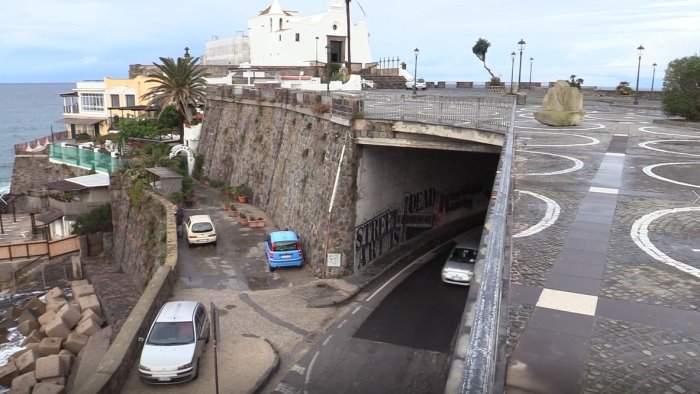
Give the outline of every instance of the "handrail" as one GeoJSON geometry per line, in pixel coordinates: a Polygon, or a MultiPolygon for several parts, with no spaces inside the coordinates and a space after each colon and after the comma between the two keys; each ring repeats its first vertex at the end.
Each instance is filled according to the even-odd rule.
{"type": "Polygon", "coordinates": [[[502,381],[496,382],[497,377],[503,376],[504,371],[499,370],[505,364],[497,358],[504,356],[498,351],[499,331],[505,328],[500,326],[502,316],[501,305],[503,290],[504,267],[507,267],[506,240],[509,235],[507,224],[507,213],[511,183],[511,168],[513,161],[514,141],[515,99],[513,99],[510,122],[501,157],[500,166],[496,181],[497,187],[490,204],[484,232],[481,243],[481,250],[485,250],[477,263],[476,282],[472,284],[455,348],[445,393],[503,393],[502,381]]]}

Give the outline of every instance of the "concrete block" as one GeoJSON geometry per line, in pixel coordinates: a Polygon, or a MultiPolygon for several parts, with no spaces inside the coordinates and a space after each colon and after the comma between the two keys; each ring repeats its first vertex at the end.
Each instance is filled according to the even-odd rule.
{"type": "Polygon", "coordinates": [[[76,309],[80,312],[82,312],[82,310],[79,304],[78,300],[72,300],[68,302],[68,306],[69,305],[75,309],[76,309]]]}
{"type": "Polygon", "coordinates": [[[60,318],[66,325],[70,330],[77,324],[81,317],[81,312],[67,303],[59,310],[57,314],[57,318],[60,318]]]}
{"type": "Polygon", "coordinates": [[[88,319],[81,323],[75,328],[75,332],[85,335],[90,336],[100,331],[100,326],[96,324],[96,322],[91,319],[88,319]]]}
{"type": "Polygon", "coordinates": [[[44,313],[46,308],[46,304],[40,299],[36,297],[31,299],[25,304],[24,308],[27,310],[31,310],[34,314],[35,316],[39,316],[43,314],[44,313]]]}
{"type": "Polygon", "coordinates": [[[42,325],[39,327],[39,331],[43,334],[46,335],[46,329],[47,325],[42,325]]]}
{"type": "Polygon", "coordinates": [[[77,355],[87,343],[89,337],[85,335],[75,332],[69,334],[64,344],[64,348],[72,353],[77,355]]]}
{"type": "Polygon", "coordinates": [[[45,328],[46,335],[52,337],[56,337],[67,338],[70,332],[70,327],[67,326],[62,319],[56,318],[51,322],[41,328],[45,328]]]}
{"type": "Polygon", "coordinates": [[[71,352],[65,349],[63,349],[58,354],[61,360],[66,366],[66,367],[70,372],[70,369],[73,365],[77,359],[77,357],[71,352]]]}
{"type": "Polygon", "coordinates": [[[65,394],[65,383],[66,379],[63,377],[59,378],[55,378],[43,380],[35,385],[33,389],[32,394],[65,394]],[[64,382],[61,384],[56,382],[64,382]]]}
{"type": "Polygon", "coordinates": [[[35,376],[34,371],[31,371],[18,376],[12,380],[12,393],[32,394],[32,388],[37,384],[37,380],[35,376]]]}
{"type": "Polygon", "coordinates": [[[37,318],[30,310],[24,309],[16,320],[18,325],[19,324],[20,324],[27,321],[36,320],[37,318]]]}
{"type": "Polygon", "coordinates": [[[33,349],[23,352],[15,361],[15,364],[18,370],[18,374],[23,374],[34,371],[37,360],[39,356],[37,351],[33,349]]]}
{"type": "Polygon", "coordinates": [[[47,303],[46,310],[50,310],[54,312],[58,312],[62,306],[66,304],[68,301],[63,297],[57,297],[55,298],[47,298],[47,303]]]}
{"type": "Polygon", "coordinates": [[[63,290],[58,287],[55,287],[51,289],[46,293],[46,299],[60,297],[65,298],[65,294],[64,294],[63,290]]]}
{"type": "Polygon", "coordinates": [[[64,377],[68,375],[69,371],[64,361],[57,355],[51,355],[37,359],[36,362],[35,376],[37,380],[56,377],[64,377]]]}
{"type": "Polygon", "coordinates": [[[43,357],[54,354],[58,354],[61,349],[61,346],[63,342],[63,338],[57,337],[47,337],[42,339],[39,345],[38,351],[39,355],[43,357]]]}
{"type": "Polygon", "coordinates": [[[36,320],[26,320],[17,325],[17,330],[24,336],[28,336],[32,331],[40,328],[40,323],[36,320]]]}
{"type": "Polygon", "coordinates": [[[10,387],[13,379],[19,375],[18,369],[13,361],[9,361],[8,363],[0,367],[0,385],[6,387],[10,387]]]}
{"type": "Polygon", "coordinates": [[[93,294],[79,298],[79,302],[82,310],[91,309],[98,315],[102,316],[101,306],[98,299],[96,295],[93,294]]]}
{"type": "Polygon", "coordinates": [[[86,320],[87,319],[92,319],[96,324],[100,326],[104,323],[104,319],[99,315],[97,315],[92,309],[82,310],[82,315],[81,319],[78,324],[80,324],[86,320]]]}
{"type": "Polygon", "coordinates": [[[67,379],[60,377],[62,378],[54,378],[47,380],[43,380],[35,385],[33,389],[32,394],[65,394],[65,380],[67,379]],[[63,384],[58,384],[54,382],[61,382],[62,380],[63,384]]]}
{"type": "Polygon", "coordinates": [[[79,298],[75,296],[75,288],[79,286],[90,284],[88,280],[87,279],[83,279],[81,280],[75,280],[70,282],[70,288],[74,299],[75,299],[79,298]]]}
{"type": "Polygon", "coordinates": [[[22,342],[22,346],[30,343],[40,343],[46,336],[37,329],[36,329],[29,333],[26,337],[22,342]]]}
{"type": "Polygon", "coordinates": [[[94,288],[93,285],[89,284],[83,284],[85,285],[76,286],[73,293],[73,297],[74,299],[78,299],[84,296],[95,294],[94,288]]]}
{"type": "Polygon", "coordinates": [[[38,321],[40,325],[45,325],[54,320],[56,314],[54,311],[48,310],[45,313],[39,316],[38,321]]]}

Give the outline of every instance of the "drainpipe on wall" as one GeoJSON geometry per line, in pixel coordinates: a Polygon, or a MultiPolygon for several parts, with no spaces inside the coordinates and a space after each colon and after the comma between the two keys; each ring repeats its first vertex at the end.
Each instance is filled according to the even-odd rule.
{"type": "Polygon", "coordinates": [[[327,270],[328,248],[329,241],[330,235],[330,224],[334,202],[335,197],[337,190],[339,180],[340,172],[346,146],[347,138],[346,134],[346,138],[342,148],[340,157],[337,168],[333,189],[329,206],[328,213],[326,233],[326,238],[324,250],[324,257],[322,274],[322,278],[326,279],[327,275],[327,270]]]}

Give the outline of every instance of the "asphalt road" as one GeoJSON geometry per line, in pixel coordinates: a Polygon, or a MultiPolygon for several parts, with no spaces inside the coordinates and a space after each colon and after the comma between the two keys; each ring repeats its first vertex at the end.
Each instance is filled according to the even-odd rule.
{"type": "Polygon", "coordinates": [[[440,273],[451,243],[421,257],[400,271],[401,267],[387,273],[364,293],[359,296],[359,302],[327,332],[277,387],[276,392],[284,392],[291,387],[310,393],[329,393],[333,392],[356,393],[443,393],[452,343],[467,298],[468,288],[445,284],[440,281],[440,273]]]}

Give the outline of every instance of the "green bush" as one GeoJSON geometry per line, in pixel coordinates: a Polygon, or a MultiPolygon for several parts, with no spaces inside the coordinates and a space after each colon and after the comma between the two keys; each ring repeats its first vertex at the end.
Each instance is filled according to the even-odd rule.
{"type": "Polygon", "coordinates": [[[77,217],[73,229],[72,234],[77,235],[86,235],[101,231],[112,231],[112,213],[110,204],[107,204],[94,209],[88,213],[77,217]]]}
{"type": "Polygon", "coordinates": [[[661,96],[662,104],[662,111],[668,116],[680,116],[690,121],[696,121],[700,120],[700,55],[695,55],[673,60],[670,62],[666,70],[661,96]]]}
{"type": "Polygon", "coordinates": [[[621,81],[617,87],[616,88],[617,93],[621,95],[627,95],[632,94],[633,90],[629,85],[630,83],[626,81],[621,81]]]}

